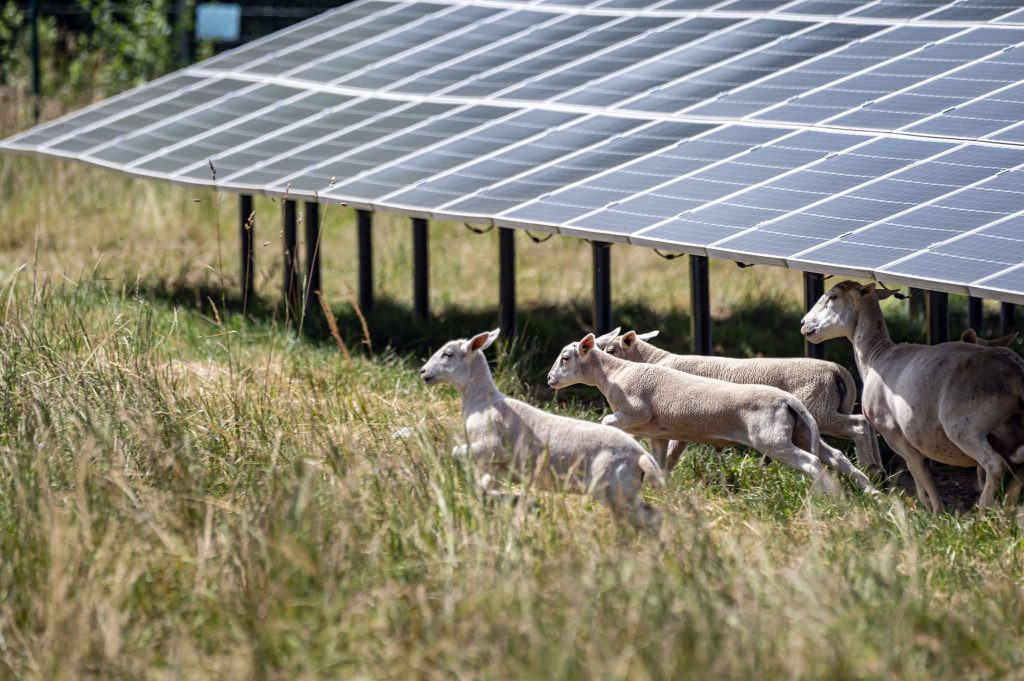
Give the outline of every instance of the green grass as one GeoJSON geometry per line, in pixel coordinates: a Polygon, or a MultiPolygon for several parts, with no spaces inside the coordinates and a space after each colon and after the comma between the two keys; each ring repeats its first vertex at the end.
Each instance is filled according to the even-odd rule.
{"type": "MultiPolygon", "coordinates": [[[[379,310],[373,319],[372,352],[365,344],[351,302],[355,277],[352,214],[339,206],[325,209],[324,284],[352,357],[347,360],[330,339],[303,341],[285,327],[280,302],[279,205],[257,200],[259,298],[243,315],[235,295],[236,197],[145,182],[73,164],[2,155],[0,164],[0,636],[0,677],[38,679],[233,678],[904,679],[1021,678],[1024,674],[1024,549],[1017,521],[1002,512],[930,515],[901,495],[831,501],[811,496],[806,479],[733,450],[720,461],[705,448],[692,447],[663,492],[647,494],[667,515],[657,542],[616,526],[607,512],[578,496],[540,495],[537,510],[483,504],[472,492],[471,473],[447,455],[461,428],[454,391],[423,387],[415,369],[440,341],[495,326],[497,238],[470,234],[460,225],[432,224],[432,323],[411,323],[408,222],[382,217],[374,234],[379,310]]],[[[519,292],[525,332],[515,345],[498,347],[497,376],[502,389],[566,413],[597,419],[604,405],[587,389],[551,395],[540,380],[561,344],[581,336],[589,322],[589,246],[557,237],[542,245],[519,239],[519,292]]],[[[721,352],[738,355],[799,353],[800,275],[783,270],[715,262],[712,268],[715,338],[721,352]]],[[[658,325],[674,350],[688,346],[686,260],[664,261],[645,249],[613,248],[615,320],[644,329],[658,325]]],[[[887,306],[896,336],[907,339],[922,333],[897,302],[887,306]]],[[[832,343],[832,355],[848,362],[848,347],[832,343]]]]}

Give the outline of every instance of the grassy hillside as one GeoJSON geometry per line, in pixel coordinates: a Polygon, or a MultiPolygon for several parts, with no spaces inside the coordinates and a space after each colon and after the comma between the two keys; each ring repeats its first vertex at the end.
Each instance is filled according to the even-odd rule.
{"type": "MultiPolygon", "coordinates": [[[[833,501],[813,497],[804,478],[734,450],[720,460],[704,448],[692,447],[665,490],[647,497],[667,512],[660,542],[615,526],[607,512],[578,497],[539,495],[536,511],[484,504],[472,493],[471,472],[447,455],[460,430],[457,395],[449,388],[426,389],[415,371],[436,344],[496,325],[497,239],[448,224],[432,224],[432,323],[410,322],[411,283],[408,221],[382,217],[374,230],[379,307],[366,343],[354,310],[354,230],[348,209],[327,207],[323,242],[325,289],[349,351],[347,358],[332,340],[301,341],[281,323],[279,204],[257,200],[258,301],[242,314],[237,296],[236,197],[145,182],[74,164],[0,155],[0,678],[126,678],[404,679],[1021,678],[1024,659],[1024,548],[1017,520],[1003,512],[929,515],[901,494],[833,501]]],[[[495,365],[501,388],[560,411],[596,420],[604,406],[589,389],[553,394],[539,380],[562,344],[583,335],[589,321],[590,255],[587,243],[557,238],[538,245],[520,237],[518,279],[524,334],[514,345],[500,344],[495,365]]],[[[796,272],[715,262],[712,271],[715,343],[723,353],[745,356],[800,353],[801,278],[796,272]]],[[[612,253],[615,320],[625,326],[660,327],[668,347],[688,347],[686,260],[664,261],[648,250],[616,246],[612,253]]],[[[896,335],[906,340],[922,333],[897,302],[886,307],[896,335]]],[[[833,343],[831,355],[848,362],[848,347],[833,343]]]]}

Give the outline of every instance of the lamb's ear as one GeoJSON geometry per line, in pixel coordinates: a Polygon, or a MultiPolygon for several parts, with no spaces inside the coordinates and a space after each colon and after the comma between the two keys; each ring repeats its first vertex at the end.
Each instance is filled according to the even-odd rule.
{"type": "Polygon", "coordinates": [[[977,344],[978,340],[977,334],[974,330],[969,328],[963,331],[960,338],[961,342],[973,344],[977,344]]]}
{"type": "Polygon", "coordinates": [[[581,358],[586,358],[596,346],[596,339],[593,333],[588,333],[577,345],[577,352],[581,358]]]}
{"type": "Polygon", "coordinates": [[[998,339],[991,341],[994,345],[1002,347],[1009,347],[1017,338],[1020,332],[1013,332],[1013,333],[998,339]]]}
{"type": "Polygon", "coordinates": [[[596,344],[598,348],[605,349],[618,335],[620,331],[620,327],[616,327],[615,329],[596,338],[596,344]]]}
{"type": "Polygon", "coordinates": [[[659,335],[660,331],[658,330],[655,330],[641,334],[637,334],[637,338],[645,341],[655,337],[659,335]]]}
{"type": "Polygon", "coordinates": [[[496,339],[500,333],[500,329],[496,329],[489,332],[483,332],[476,335],[468,341],[468,352],[480,350],[486,350],[496,339]]]}
{"type": "Polygon", "coordinates": [[[881,292],[876,291],[876,284],[873,282],[860,286],[858,289],[859,295],[863,297],[869,295],[874,292],[875,293],[879,293],[879,299],[883,298],[880,294],[881,292]]]}
{"type": "Polygon", "coordinates": [[[622,344],[627,348],[631,347],[635,343],[637,339],[637,335],[635,331],[631,330],[622,336],[622,344]]]}

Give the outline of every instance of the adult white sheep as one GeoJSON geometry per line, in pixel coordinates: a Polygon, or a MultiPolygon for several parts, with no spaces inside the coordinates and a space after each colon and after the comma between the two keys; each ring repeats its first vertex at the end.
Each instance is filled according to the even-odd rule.
{"type": "MultiPolygon", "coordinates": [[[[618,336],[617,330],[598,338],[598,346],[610,354],[630,361],[655,364],[692,374],[739,384],[760,384],[772,386],[791,394],[801,401],[814,418],[821,433],[851,439],[855,442],[857,458],[861,465],[877,472],[883,471],[877,439],[868,421],[862,415],[853,413],[856,397],[856,385],[849,371],[834,362],[807,358],[738,358],[673,354],[648,342],[658,331],[640,334],[631,331],[618,336]]],[[[665,456],[668,470],[675,462],[686,443],[673,443],[665,456]]],[[[845,458],[843,454],[823,443],[833,456],[845,458]]]]}
{"type": "Polygon", "coordinates": [[[665,487],[664,475],[654,458],[625,433],[608,426],[552,414],[502,394],[495,384],[483,351],[499,336],[499,330],[477,334],[470,339],[448,341],[421,367],[420,374],[427,384],[452,383],[461,394],[466,444],[455,446],[452,455],[471,456],[488,472],[480,479],[485,490],[495,481],[493,475],[509,474],[529,481],[539,488],[587,492],[610,509],[617,518],[625,520],[637,529],[659,531],[661,512],[640,500],[640,491],[645,475],[655,487],[665,487]]]}
{"type": "Polygon", "coordinates": [[[740,385],[693,375],[656,365],[631,362],[612,356],[598,348],[593,334],[588,334],[581,341],[567,345],[560,353],[548,375],[548,384],[556,389],[580,383],[597,387],[605,397],[614,412],[601,421],[636,436],[694,442],[720,447],[736,444],[745,445],[812,478],[818,487],[829,493],[839,494],[838,485],[824,470],[820,461],[819,434],[813,417],[795,397],[776,388],[760,385],[740,385]]]}
{"type": "Polygon", "coordinates": [[[894,451],[904,458],[913,477],[922,503],[936,513],[943,506],[924,459],[928,458],[958,467],[981,466],[986,475],[978,506],[984,509],[993,503],[999,483],[1012,465],[1024,463],[1024,361],[1008,349],[953,341],[936,345],[896,344],[890,339],[879,303],[893,292],[852,281],[843,281],[821,298],[802,320],[802,334],[814,343],[841,336],[852,340],[857,365],[863,379],[862,406],[865,415],[894,451]]]}

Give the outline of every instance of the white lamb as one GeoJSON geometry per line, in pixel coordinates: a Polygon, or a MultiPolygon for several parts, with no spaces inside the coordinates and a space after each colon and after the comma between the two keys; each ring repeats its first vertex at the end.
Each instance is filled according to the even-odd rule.
{"type": "MultiPolygon", "coordinates": [[[[657,335],[657,331],[641,334],[630,331],[619,336],[616,330],[597,339],[598,346],[608,353],[630,361],[656,364],[688,373],[738,384],[759,384],[773,386],[793,395],[803,403],[814,418],[821,433],[851,439],[855,442],[858,461],[862,466],[880,473],[883,469],[877,439],[873,429],[865,417],[853,412],[856,399],[856,385],[849,371],[835,363],[811,358],[736,358],[712,356],[674,354],[653,345],[647,340],[657,335]]],[[[664,455],[656,446],[655,456],[664,458],[666,469],[670,470],[685,447],[685,443],[673,442],[664,455]]],[[[822,446],[830,451],[830,456],[846,458],[843,454],[823,442],[822,446]]]]}
{"type": "Polygon", "coordinates": [[[494,481],[492,474],[508,473],[531,482],[540,488],[587,492],[610,509],[617,519],[624,519],[635,528],[657,532],[661,521],[661,511],[640,500],[640,489],[646,475],[655,487],[664,488],[665,480],[657,461],[633,439],[621,431],[611,427],[552,414],[502,394],[496,386],[483,351],[499,336],[499,330],[479,334],[468,340],[452,340],[441,347],[421,368],[420,373],[426,384],[451,383],[461,392],[466,444],[455,446],[453,456],[470,456],[485,469],[480,483],[486,490],[494,481]]]}
{"type": "Polygon", "coordinates": [[[593,334],[588,334],[580,342],[567,345],[560,353],[548,376],[550,387],[561,388],[580,383],[597,387],[605,397],[614,412],[601,421],[636,436],[701,443],[719,447],[741,443],[812,478],[818,487],[829,493],[839,494],[839,487],[823,468],[819,458],[828,454],[820,449],[818,428],[806,407],[790,394],[773,387],[761,385],[739,385],[689,374],[653,364],[634,363],[612,356],[598,348],[593,334]]]}

